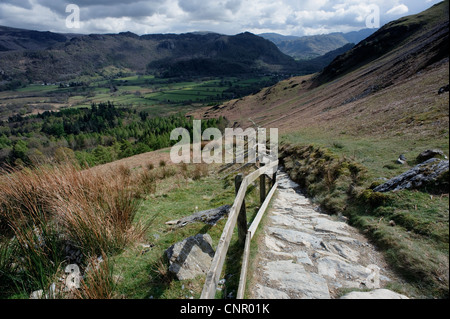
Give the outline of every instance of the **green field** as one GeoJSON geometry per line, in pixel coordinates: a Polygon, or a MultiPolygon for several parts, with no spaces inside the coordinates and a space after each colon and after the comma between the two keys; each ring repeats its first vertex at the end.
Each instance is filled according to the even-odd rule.
{"type": "Polygon", "coordinates": [[[258,91],[262,88],[275,84],[279,79],[267,76],[244,77],[200,78],[156,78],[152,75],[124,75],[120,72],[120,76],[112,74],[80,77],[66,83],[38,84],[31,84],[13,91],[0,92],[0,120],[4,120],[15,114],[25,115],[48,110],[57,110],[67,108],[89,107],[93,103],[112,102],[118,106],[137,108],[138,111],[144,110],[153,116],[162,116],[172,112],[187,112],[199,107],[218,104],[230,99],[241,97],[258,91]]]}

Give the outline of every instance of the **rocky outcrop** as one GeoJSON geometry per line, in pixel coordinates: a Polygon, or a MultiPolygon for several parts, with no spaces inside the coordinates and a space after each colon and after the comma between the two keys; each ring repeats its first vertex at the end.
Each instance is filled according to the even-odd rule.
{"type": "Polygon", "coordinates": [[[207,273],[211,265],[215,253],[212,247],[212,240],[209,234],[198,234],[175,244],[165,251],[169,261],[169,271],[175,275],[180,280],[194,279],[196,277],[207,273]]]}
{"type": "Polygon", "coordinates": [[[421,163],[428,160],[432,158],[443,158],[447,159],[447,158],[443,151],[438,149],[430,149],[432,150],[427,150],[418,155],[417,160],[420,164],[421,163]]]}
{"type": "Polygon", "coordinates": [[[444,191],[448,189],[448,181],[449,161],[440,160],[436,158],[431,158],[400,175],[373,189],[374,192],[379,192],[398,191],[404,189],[415,189],[427,187],[444,191]]]}

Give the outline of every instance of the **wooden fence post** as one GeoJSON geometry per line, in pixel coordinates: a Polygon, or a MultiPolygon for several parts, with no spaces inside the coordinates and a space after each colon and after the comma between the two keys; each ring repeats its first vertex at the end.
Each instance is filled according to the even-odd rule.
{"type": "MultiPolygon", "coordinates": [[[[241,207],[237,220],[238,232],[239,243],[243,245],[245,244],[247,233],[248,228],[247,224],[247,220],[245,202],[245,195],[241,207]]],[[[243,174],[241,173],[236,176],[235,181],[235,193],[237,194],[239,190],[243,180],[243,174]]]]}
{"type": "Polygon", "coordinates": [[[273,186],[276,182],[277,175],[277,171],[276,169],[272,176],[271,185],[272,188],[273,186]]]}
{"type": "MultiPolygon", "coordinates": [[[[266,197],[266,181],[265,174],[261,174],[260,179],[260,204],[262,205],[266,197]]],[[[260,165],[261,167],[265,166],[265,163],[261,162],[260,165]]]]}

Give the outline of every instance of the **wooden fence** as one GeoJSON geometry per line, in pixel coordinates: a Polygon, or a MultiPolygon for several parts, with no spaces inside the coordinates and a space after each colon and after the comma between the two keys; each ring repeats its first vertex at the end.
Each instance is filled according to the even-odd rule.
{"type": "Polygon", "coordinates": [[[238,174],[235,179],[236,198],[233,205],[230,210],[228,219],[218,244],[215,255],[210,268],[207,274],[206,279],[200,299],[214,299],[217,287],[227,253],[234,229],[237,223],[239,243],[245,244],[237,298],[242,299],[244,295],[250,249],[250,242],[256,231],[266,209],[277,187],[276,176],[279,161],[277,160],[264,165],[262,162],[260,168],[245,177],[241,174],[238,174]],[[248,187],[260,177],[260,198],[261,206],[256,216],[249,227],[247,225],[247,220],[245,204],[245,195],[248,187]],[[266,180],[267,176],[271,181],[271,188],[268,195],[266,191],[266,180]]]}

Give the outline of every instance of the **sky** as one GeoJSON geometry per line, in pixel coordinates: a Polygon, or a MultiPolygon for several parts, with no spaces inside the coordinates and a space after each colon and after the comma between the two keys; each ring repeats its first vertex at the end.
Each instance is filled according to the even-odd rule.
{"type": "Polygon", "coordinates": [[[0,0],[0,25],[18,28],[65,33],[116,33],[129,31],[137,34],[172,33],[182,33],[198,31],[209,31],[231,35],[247,31],[257,34],[272,32],[287,35],[301,36],[354,31],[369,27],[376,27],[378,23],[375,17],[379,17],[379,22],[381,26],[400,17],[418,13],[441,1],[437,0],[262,0],[88,0],[0,0]]]}

